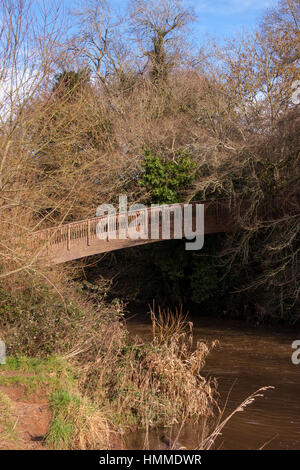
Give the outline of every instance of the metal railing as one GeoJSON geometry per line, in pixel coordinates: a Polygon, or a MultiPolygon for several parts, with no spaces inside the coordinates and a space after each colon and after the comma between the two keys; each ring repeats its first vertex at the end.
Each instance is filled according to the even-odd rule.
{"type": "MultiPolygon", "coordinates": [[[[146,230],[146,226],[141,224],[140,215],[142,211],[134,211],[134,213],[119,213],[115,215],[106,215],[79,221],[72,222],[56,227],[49,228],[34,232],[32,242],[35,244],[46,247],[47,254],[63,250],[70,251],[73,246],[83,245],[88,247],[99,239],[99,225],[101,225],[103,233],[107,233],[106,241],[109,241],[108,224],[116,233],[116,240],[121,230],[128,232],[129,228],[139,226],[140,230],[146,230]]],[[[229,199],[219,199],[210,201],[196,201],[191,203],[194,213],[196,204],[204,204],[204,215],[206,220],[213,220],[216,225],[220,225],[220,232],[223,225],[230,225],[234,226],[235,220],[246,212],[255,201],[248,199],[241,200],[233,205],[229,199]]],[[[273,197],[265,206],[260,204],[258,207],[259,216],[264,217],[265,212],[271,216],[277,216],[291,206],[291,200],[286,200],[281,197],[273,197]]],[[[153,207],[146,209],[147,215],[147,234],[151,229],[151,217],[148,215],[153,211],[153,207]]],[[[299,198],[296,197],[295,201],[299,209],[299,198]]],[[[159,213],[159,224],[161,227],[161,220],[162,214],[159,213]]],[[[175,205],[183,208],[185,203],[175,205]]],[[[168,207],[173,207],[171,203],[168,207]]]]}
{"type": "MultiPolygon", "coordinates": [[[[97,237],[97,228],[100,222],[104,229],[106,221],[106,229],[108,223],[113,224],[117,235],[121,229],[128,231],[128,227],[136,227],[138,224],[143,229],[139,217],[143,211],[134,211],[134,213],[119,213],[114,216],[106,215],[89,219],[73,222],[60,226],[41,230],[33,233],[35,240],[41,243],[48,242],[49,246],[55,248],[65,247],[68,251],[73,244],[84,240],[88,247],[97,237]]],[[[190,203],[194,207],[198,204],[204,204],[205,216],[213,216],[216,220],[216,222],[221,221],[228,217],[230,213],[228,206],[228,200],[211,201],[201,202],[199,201],[190,203]]],[[[148,216],[154,209],[150,207],[146,210],[148,216]]],[[[148,224],[151,228],[151,217],[147,217],[148,224]]],[[[185,204],[178,204],[183,208],[185,204]]],[[[161,211],[159,215],[161,222],[161,211]]]]}

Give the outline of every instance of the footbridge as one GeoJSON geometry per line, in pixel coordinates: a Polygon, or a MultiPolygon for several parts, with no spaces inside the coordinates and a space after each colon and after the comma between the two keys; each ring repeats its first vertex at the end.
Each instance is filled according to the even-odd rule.
{"type": "MultiPolygon", "coordinates": [[[[186,220],[185,208],[187,204],[158,206],[155,210],[151,207],[145,210],[107,215],[69,223],[56,227],[44,229],[33,233],[34,243],[39,245],[41,256],[47,258],[50,264],[57,264],[93,255],[145,244],[178,238],[178,227],[182,225],[182,234],[187,233],[184,231],[186,220]],[[163,228],[164,220],[164,209],[169,208],[170,220],[170,229],[168,234],[163,228]],[[181,214],[173,210],[175,206],[182,209],[181,214]]],[[[210,201],[196,201],[189,204],[192,211],[193,234],[201,233],[208,234],[233,231],[237,226],[237,214],[241,209],[245,210],[250,203],[246,201],[238,207],[232,208],[229,200],[219,200],[210,201]],[[202,205],[202,226],[196,226],[196,217],[198,205],[202,205]]],[[[271,210],[278,215],[282,208],[282,199],[272,198],[271,210]]]]}

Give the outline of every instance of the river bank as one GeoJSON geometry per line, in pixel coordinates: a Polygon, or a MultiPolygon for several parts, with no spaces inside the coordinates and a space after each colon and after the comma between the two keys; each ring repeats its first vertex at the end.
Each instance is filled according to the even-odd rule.
{"type": "MultiPolygon", "coordinates": [[[[293,350],[291,345],[294,340],[300,338],[300,329],[285,327],[259,327],[251,326],[244,322],[198,317],[194,315],[191,319],[194,325],[194,339],[209,342],[219,340],[219,346],[213,349],[207,359],[203,373],[217,378],[220,397],[220,405],[224,406],[227,399],[225,415],[227,415],[251,393],[263,386],[274,386],[275,388],[266,392],[263,398],[258,399],[241,413],[237,413],[225,427],[216,445],[226,449],[258,449],[264,445],[268,449],[300,449],[300,367],[292,364],[291,357],[293,350]]],[[[144,314],[129,315],[127,327],[131,335],[138,335],[144,340],[150,340],[152,332],[150,318],[144,314]]],[[[198,440],[197,429],[187,425],[181,430],[180,441],[183,446],[193,449],[198,440]]],[[[149,436],[150,447],[160,446],[162,437],[166,433],[165,429],[154,429],[149,436]]],[[[143,447],[145,436],[140,433],[130,435],[126,444],[129,448],[143,447]]]]}

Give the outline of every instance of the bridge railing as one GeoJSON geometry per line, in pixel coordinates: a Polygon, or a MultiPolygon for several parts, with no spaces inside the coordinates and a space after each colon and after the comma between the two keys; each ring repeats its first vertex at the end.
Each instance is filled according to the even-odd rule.
{"type": "MultiPolygon", "coordinates": [[[[135,211],[132,213],[128,212],[124,214],[119,213],[113,216],[106,215],[85,220],[73,222],[60,226],[41,230],[34,233],[34,239],[39,243],[47,243],[50,250],[54,249],[64,248],[68,250],[75,243],[85,240],[88,246],[98,237],[99,231],[99,224],[101,224],[104,232],[107,232],[107,224],[110,223],[112,229],[115,228],[117,235],[117,239],[120,231],[125,229],[128,231],[128,226],[135,227],[139,225],[142,231],[144,226],[140,223],[140,216],[143,211],[135,211]]],[[[203,203],[206,216],[214,216],[217,220],[222,219],[229,214],[228,204],[228,200],[220,200],[216,201],[207,201],[203,203]]],[[[156,210],[151,207],[147,209],[147,216],[148,230],[151,229],[151,211],[156,210]]],[[[192,202],[193,207],[202,202],[192,202]]],[[[161,221],[162,214],[159,211],[159,220],[161,221]]],[[[184,203],[179,205],[184,208],[184,203]]],[[[173,216],[171,212],[171,221],[173,216]]]]}
{"type": "MultiPolygon", "coordinates": [[[[107,224],[112,224],[111,227],[116,229],[117,239],[121,229],[126,229],[128,233],[128,226],[140,226],[140,230],[147,228],[140,223],[139,215],[142,211],[134,211],[134,213],[127,212],[126,214],[119,213],[113,216],[106,215],[85,220],[72,222],[56,227],[41,230],[34,233],[34,242],[47,247],[47,252],[63,249],[70,250],[72,246],[82,242],[88,246],[98,239],[99,231],[99,224],[101,224],[103,229],[103,233],[107,233],[107,224]]],[[[191,203],[194,208],[198,204],[204,204],[205,218],[212,217],[216,223],[221,225],[229,221],[233,224],[235,218],[247,210],[255,202],[248,199],[240,200],[238,205],[232,205],[229,199],[220,199],[208,201],[196,201],[191,203]]],[[[260,205],[258,210],[261,217],[266,213],[269,215],[283,213],[292,202],[276,196],[266,206],[260,205]]],[[[149,234],[151,229],[151,218],[149,216],[153,208],[151,207],[147,209],[147,216],[146,220],[148,225],[147,229],[149,234]]],[[[163,214],[159,213],[160,221],[163,214]]],[[[184,203],[179,206],[185,207],[184,203]]],[[[295,200],[299,202],[298,196],[295,200]]]]}

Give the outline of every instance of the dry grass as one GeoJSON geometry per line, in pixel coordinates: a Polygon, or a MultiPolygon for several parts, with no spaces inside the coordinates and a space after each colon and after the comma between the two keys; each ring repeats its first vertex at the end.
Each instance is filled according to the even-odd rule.
{"type": "Polygon", "coordinates": [[[118,429],[114,429],[102,410],[87,397],[80,392],[78,378],[81,372],[75,364],[58,357],[43,359],[20,357],[8,357],[7,363],[1,376],[1,384],[7,392],[7,396],[0,392],[0,444],[2,448],[40,448],[44,447],[52,449],[77,449],[81,450],[94,449],[110,449],[117,446],[122,447],[122,440],[118,429]],[[30,435],[40,437],[39,445],[30,440],[30,435]],[[40,408],[44,409],[44,414],[42,416],[40,408]],[[18,432],[23,439],[18,439],[18,432]],[[23,403],[21,398],[27,396],[23,403]],[[20,410],[15,410],[17,404],[20,410]],[[40,410],[36,416],[36,409],[40,410]],[[10,396],[14,401],[10,402],[10,396]],[[39,425],[43,420],[43,426],[39,425]]]}
{"type": "Polygon", "coordinates": [[[79,395],[73,395],[69,392],[64,390],[59,390],[52,394],[50,399],[50,403],[53,413],[53,419],[49,430],[46,437],[46,444],[52,448],[59,449],[71,449],[86,450],[107,449],[111,448],[110,442],[111,430],[109,425],[105,417],[101,411],[96,409],[87,398],[79,395]]]}
{"type": "Polygon", "coordinates": [[[236,413],[245,411],[246,407],[253,403],[256,399],[264,396],[263,392],[275,388],[271,386],[264,386],[259,389],[250,395],[238,406],[225,418],[223,418],[226,406],[223,410],[218,419],[217,424],[212,432],[206,437],[202,441],[199,445],[199,450],[208,450],[212,449],[215,444],[218,437],[222,435],[222,431],[223,429],[236,413]]]}
{"type": "MultiPolygon", "coordinates": [[[[162,449],[179,450],[177,449],[203,450],[222,449],[222,442],[218,441],[222,435],[222,431],[228,424],[231,419],[239,412],[247,412],[246,408],[253,403],[256,399],[264,396],[265,391],[275,388],[271,386],[266,386],[259,389],[247,397],[246,399],[224,418],[225,410],[226,412],[228,397],[224,407],[214,419],[205,418],[201,419],[196,423],[191,423],[187,421],[183,421],[178,425],[170,426],[159,439],[158,448],[162,449]],[[185,427],[193,429],[194,433],[193,438],[189,438],[189,441],[187,447],[182,443],[186,444],[186,439],[183,438],[185,427]]],[[[149,439],[149,426],[147,426],[144,439],[143,449],[150,450],[149,439]]],[[[272,439],[263,444],[259,450],[263,449],[272,439]]],[[[190,430],[189,433],[191,437],[191,430],[190,430]]]]}
{"type": "MultiPolygon", "coordinates": [[[[96,357],[90,363],[85,365],[85,377],[83,383],[83,388],[95,402],[108,410],[108,414],[112,416],[114,421],[130,427],[166,425],[171,425],[187,419],[197,420],[201,417],[213,416],[216,408],[216,381],[202,377],[201,372],[210,349],[206,344],[200,342],[193,346],[192,331],[192,326],[181,313],[181,317],[176,329],[177,312],[174,319],[170,310],[167,315],[161,311],[159,318],[159,335],[154,337],[152,343],[146,344],[137,338],[131,343],[124,329],[119,330],[118,337],[120,342],[116,342],[116,332],[111,335],[111,340],[103,347],[98,349],[96,357]]],[[[157,333],[158,329],[157,324],[152,326],[157,333]]]]}
{"type": "Polygon", "coordinates": [[[0,450],[7,449],[12,449],[20,446],[20,439],[16,431],[15,432],[16,420],[13,411],[12,405],[8,396],[4,393],[0,391],[0,450]]]}
{"type": "Polygon", "coordinates": [[[192,323],[188,321],[188,317],[187,314],[183,314],[182,305],[178,308],[177,306],[173,312],[170,308],[162,309],[159,305],[156,313],[154,304],[152,309],[150,306],[150,314],[152,323],[152,327],[153,339],[158,343],[167,343],[175,337],[181,336],[185,337],[186,334],[190,333],[190,337],[192,338],[192,323]]]}

